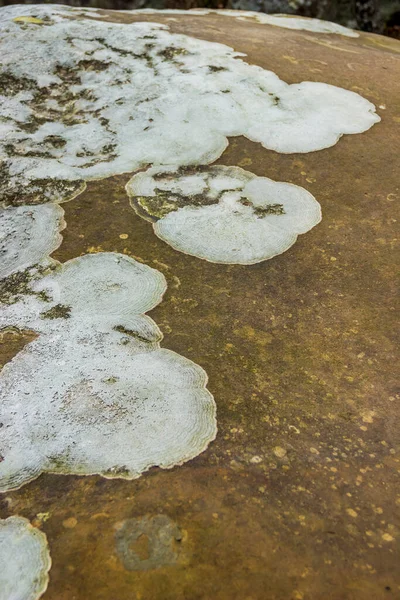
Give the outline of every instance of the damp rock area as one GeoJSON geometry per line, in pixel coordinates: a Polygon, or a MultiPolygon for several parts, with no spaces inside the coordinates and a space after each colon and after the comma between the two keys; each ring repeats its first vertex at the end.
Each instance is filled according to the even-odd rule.
{"type": "Polygon", "coordinates": [[[182,554],[184,545],[184,535],[179,526],[169,517],[163,514],[159,514],[135,519],[130,519],[118,525],[115,535],[115,541],[117,554],[126,570],[131,571],[146,571],[174,565],[178,563],[179,559],[182,554]]]}
{"type": "Polygon", "coordinates": [[[158,167],[135,175],[126,186],[133,207],[140,215],[153,221],[156,235],[180,251],[214,262],[236,264],[253,264],[280,254],[293,245],[299,234],[305,233],[321,220],[320,205],[311,194],[304,189],[287,183],[275,182],[267,178],[258,177],[238,167],[216,166],[212,167],[192,168],[158,167]]]}
{"type": "Polygon", "coordinates": [[[50,554],[45,534],[31,525],[27,519],[20,517],[10,517],[0,521],[0,600],[38,600],[46,590],[49,578],[48,574],[51,564],[50,554]]]}

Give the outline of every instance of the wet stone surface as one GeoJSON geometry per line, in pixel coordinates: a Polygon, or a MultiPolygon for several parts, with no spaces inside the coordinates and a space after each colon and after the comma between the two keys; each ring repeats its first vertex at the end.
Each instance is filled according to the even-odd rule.
{"type": "Polygon", "coordinates": [[[122,523],[115,534],[117,553],[123,563],[124,567],[129,571],[144,571],[176,564],[178,560],[180,548],[182,544],[182,533],[179,528],[167,515],[146,516],[140,519],[130,519],[122,523]]]}
{"type": "MultiPolygon", "coordinates": [[[[272,70],[287,82],[321,81],[355,91],[375,104],[382,121],[364,134],[344,136],[334,147],[305,154],[278,154],[242,137],[234,137],[216,164],[241,167],[259,176],[300,185],[314,195],[322,206],[323,220],[280,257],[250,266],[213,264],[174,250],[154,234],[152,225],[132,210],[125,188],[133,172],[87,183],[87,190],[63,205],[67,227],[63,232],[63,244],[51,255],[62,263],[87,253],[120,252],[163,272],[169,285],[162,302],[149,314],[164,333],[163,347],[178,353],[204,368],[209,377],[208,387],[217,404],[218,436],[206,451],[187,463],[169,470],[154,468],[135,481],[45,474],[20,489],[0,494],[0,519],[20,514],[46,534],[52,558],[49,586],[43,600],[367,600],[397,600],[400,595],[400,452],[399,393],[394,369],[397,345],[395,312],[396,292],[396,201],[400,200],[396,146],[400,130],[399,42],[367,34],[353,39],[271,27],[219,16],[141,15],[101,12],[110,22],[145,21],[168,24],[171,31],[233,46],[236,51],[247,53],[246,62],[272,70]]],[[[34,332],[10,329],[2,333],[0,363],[5,364],[37,336],[34,332]]]]}

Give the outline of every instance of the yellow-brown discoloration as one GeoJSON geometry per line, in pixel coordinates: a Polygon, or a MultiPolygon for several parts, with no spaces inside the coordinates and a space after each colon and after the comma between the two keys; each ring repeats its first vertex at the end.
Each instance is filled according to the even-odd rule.
{"type": "MultiPolygon", "coordinates": [[[[124,188],[131,173],[88,184],[86,192],[64,206],[67,225],[63,243],[53,256],[62,262],[87,252],[120,251],[161,270],[169,282],[164,300],[151,314],[165,334],[164,346],[191,359],[206,369],[218,408],[219,435],[206,452],[188,464],[169,471],[153,470],[135,482],[43,475],[38,480],[0,499],[0,518],[18,513],[32,520],[39,512],[52,514],[39,524],[47,535],[53,560],[50,585],[43,600],[295,600],[380,600],[400,597],[399,559],[400,527],[398,397],[394,377],[395,226],[394,199],[399,195],[395,148],[399,133],[399,90],[392,44],[381,48],[380,39],[361,34],[359,39],[335,37],[336,51],[324,36],[225,19],[219,15],[182,17],[110,13],[109,20],[169,22],[171,30],[227,44],[248,55],[247,61],[275,71],[286,81],[321,80],[321,73],[310,72],[317,41],[325,82],[349,89],[362,89],[366,98],[386,105],[382,122],[363,135],[344,137],[335,147],[304,155],[280,155],[242,138],[233,139],[218,164],[246,166],[257,175],[305,186],[321,201],[323,222],[283,255],[251,267],[215,265],[177,252],[153,235],[152,227],[131,210],[124,188]],[[185,534],[185,562],[149,571],[126,571],[115,549],[115,528],[121,521],[162,514],[169,516],[185,534]],[[358,54],[356,70],[348,69],[349,52],[358,54]]],[[[5,362],[22,346],[12,348],[7,337],[5,362]]]]}
{"type": "Polygon", "coordinates": [[[44,21],[38,18],[33,17],[29,16],[21,16],[13,19],[14,22],[19,23],[38,24],[42,24],[45,22],[44,21]]]}
{"type": "Polygon", "coordinates": [[[25,345],[34,340],[37,336],[36,332],[28,331],[20,331],[19,329],[12,327],[8,327],[0,331],[0,369],[25,347],[25,345]]]}

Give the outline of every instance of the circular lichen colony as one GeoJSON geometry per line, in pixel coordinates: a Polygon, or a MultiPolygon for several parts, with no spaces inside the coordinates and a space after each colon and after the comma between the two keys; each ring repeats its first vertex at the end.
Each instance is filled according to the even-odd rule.
{"type": "Polygon", "coordinates": [[[49,578],[48,573],[51,566],[51,561],[45,534],[32,526],[27,519],[20,517],[11,517],[0,521],[0,600],[38,600],[47,588],[49,578]]]}
{"type": "Polygon", "coordinates": [[[35,6],[31,7],[6,7],[1,10],[2,62],[0,70],[0,129],[2,136],[0,147],[0,187],[5,201],[11,204],[33,202],[60,201],[74,196],[82,190],[84,180],[106,177],[120,172],[131,172],[148,165],[173,164],[179,165],[208,164],[217,159],[227,146],[229,136],[243,135],[267,148],[286,153],[314,151],[334,145],[342,135],[364,132],[379,120],[374,105],[355,93],[323,83],[307,82],[288,85],[274,73],[246,63],[230,47],[170,32],[163,25],[141,22],[127,24],[104,22],[90,18],[93,13],[68,11],[57,7],[35,6]]]}
{"type": "Polygon", "coordinates": [[[256,176],[238,167],[219,166],[204,168],[178,168],[169,166],[154,168],[134,176],[126,186],[132,205],[139,214],[155,222],[153,226],[156,234],[176,249],[212,262],[235,264],[253,264],[280,254],[294,244],[298,235],[307,232],[321,220],[320,206],[313,196],[301,187],[256,176]]]}
{"type": "Polygon", "coordinates": [[[1,376],[0,419],[3,424],[0,446],[0,491],[17,488],[45,471],[57,473],[100,474],[106,477],[135,478],[152,466],[170,468],[193,458],[203,451],[216,434],[215,405],[213,398],[206,388],[207,376],[200,367],[176,353],[160,348],[161,333],[155,323],[143,314],[160,302],[166,286],[163,274],[126,256],[113,253],[101,253],[77,258],[62,265],[47,260],[45,271],[32,269],[29,287],[32,292],[3,309],[1,323],[35,331],[41,334],[4,367],[1,376]]]}

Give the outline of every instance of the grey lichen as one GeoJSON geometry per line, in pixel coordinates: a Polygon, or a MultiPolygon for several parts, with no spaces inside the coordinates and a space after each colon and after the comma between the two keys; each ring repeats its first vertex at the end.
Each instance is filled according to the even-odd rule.
{"type": "MultiPolygon", "coordinates": [[[[0,195],[5,206],[18,206],[42,204],[49,202],[64,202],[72,199],[81,193],[86,187],[86,183],[82,180],[69,180],[43,177],[30,179],[25,178],[23,173],[14,177],[10,173],[10,163],[5,160],[0,163],[0,195]]],[[[54,145],[54,139],[48,141],[49,144],[54,145]]],[[[58,143],[56,147],[60,148],[62,144],[58,143]]],[[[45,153],[40,156],[44,157],[45,153]]]]}
{"type": "Polygon", "coordinates": [[[176,168],[171,165],[152,168],[133,177],[126,187],[132,206],[139,215],[153,222],[153,228],[157,235],[176,249],[210,261],[231,264],[251,264],[272,258],[288,249],[296,240],[298,235],[305,232],[318,223],[321,217],[320,206],[313,197],[304,189],[290,184],[277,182],[256,176],[237,167],[216,166],[176,168]]]}

